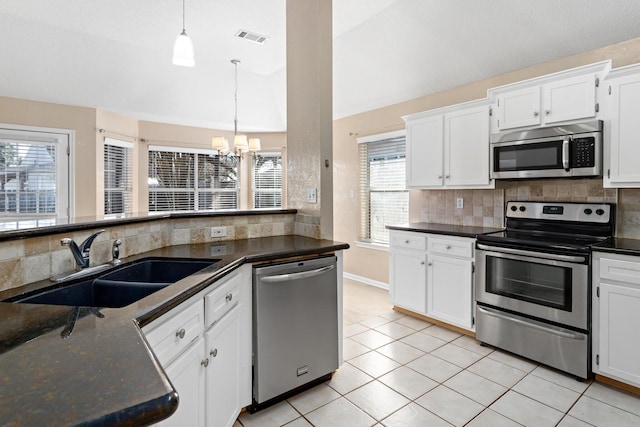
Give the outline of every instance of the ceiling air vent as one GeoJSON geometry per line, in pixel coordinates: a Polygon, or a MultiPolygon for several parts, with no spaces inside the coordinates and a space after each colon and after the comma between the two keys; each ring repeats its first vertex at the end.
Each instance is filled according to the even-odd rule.
{"type": "Polygon", "coordinates": [[[246,30],[241,30],[236,33],[236,37],[237,37],[251,41],[259,44],[263,44],[268,38],[265,36],[250,32],[246,30]]]}

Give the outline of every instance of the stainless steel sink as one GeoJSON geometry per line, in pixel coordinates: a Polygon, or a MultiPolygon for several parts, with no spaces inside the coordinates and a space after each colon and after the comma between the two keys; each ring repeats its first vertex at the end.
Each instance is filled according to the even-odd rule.
{"type": "Polygon", "coordinates": [[[172,259],[166,258],[147,258],[120,266],[96,278],[45,289],[30,295],[11,299],[11,302],[55,305],[117,308],[129,305],[165,287],[216,263],[218,259],[204,260],[172,259]]]}

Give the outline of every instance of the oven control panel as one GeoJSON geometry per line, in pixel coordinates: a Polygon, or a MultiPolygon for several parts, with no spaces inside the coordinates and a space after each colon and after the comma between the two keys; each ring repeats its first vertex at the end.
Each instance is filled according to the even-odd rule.
{"type": "Polygon", "coordinates": [[[602,223],[606,223],[610,222],[612,209],[610,204],[577,203],[561,202],[547,202],[511,201],[507,203],[506,214],[507,218],[536,219],[547,219],[565,221],[602,223]]]}

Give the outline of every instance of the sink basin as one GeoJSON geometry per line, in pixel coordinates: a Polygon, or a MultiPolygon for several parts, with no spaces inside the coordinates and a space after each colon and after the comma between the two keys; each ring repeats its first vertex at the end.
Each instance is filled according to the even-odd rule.
{"type": "Polygon", "coordinates": [[[126,306],[211,265],[220,260],[196,260],[151,258],[137,261],[122,266],[97,278],[83,281],[68,285],[42,291],[36,294],[13,300],[13,302],[72,306],[101,307],[117,308],[126,306]]]}

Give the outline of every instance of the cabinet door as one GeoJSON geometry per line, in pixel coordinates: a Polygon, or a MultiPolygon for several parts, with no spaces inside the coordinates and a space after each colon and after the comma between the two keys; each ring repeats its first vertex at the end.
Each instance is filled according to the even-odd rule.
{"type": "Polygon", "coordinates": [[[444,157],[445,173],[445,186],[463,186],[467,187],[482,186],[488,186],[490,182],[489,135],[489,105],[444,115],[445,117],[444,157]]]}
{"type": "Polygon", "coordinates": [[[611,115],[610,126],[611,136],[610,140],[609,165],[603,169],[610,169],[605,175],[605,182],[615,187],[617,183],[623,186],[640,185],[640,144],[639,139],[640,129],[640,80],[640,74],[630,75],[616,79],[611,82],[611,115]]]}
{"type": "Polygon", "coordinates": [[[588,74],[590,75],[576,77],[562,80],[557,82],[550,83],[543,85],[543,120],[544,124],[548,124],[585,118],[595,117],[596,113],[595,106],[596,86],[595,84],[596,74],[588,74]]]}
{"type": "Polygon", "coordinates": [[[599,346],[598,350],[599,360],[599,372],[632,384],[640,387],[640,342],[637,338],[640,327],[640,287],[616,285],[601,282],[600,286],[599,315],[599,346]]]}
{"type": "Polygon", "coordinates": [[[472,328],[472,261],[468,260],[429,254],[427,288],[428,292],[427,299],[427,315],[466,328],[472,328]]]}
{"type": "Polygon", "coordinates": [[[225,427],[233,425],[241,410],[240,399],[240,325],[239,316],[241,304],[238,304],[212,327],[205,335],[207,354],[210,361],[206,371],[206,414],[207,426],[225,427]]]}
{"type": "Polygon", "coordinates": [[[166,374],[177,391],[179,396],[179,403],[176,412],[170,417],[157,424],[159,426],[173,426],[177,427],[190,426],[196,426],[203,427],[205,419],[205,379],[204,352],[205,348],[204,341],[199,337],[192,345],[165,369],[166,374]]]}
{"type": "Polygon", "coordinates": [[[426,314],[426,253],[418,251],[401,251],[391,249],[390,254],[390,297],[393,304],[422,314],[426,314]]]}
{"type": "Polygon", "coordinates": [[[443,180],[443,144],[443,118],[441,114],[435,116],[409,120],[406,124],[406,160],[407,188],[413,188],[438,187],[442,186],[443,180]]]}
{"type": "Polygon", "coordinates": [[[498,129],[502,130],[520,127],[539,125],[541,123],[540,108],[540,86],[528,88],[505,93],[498,96],[498,104],[497,108],[498,116],[498,122],[497,120],[498,129]]]}

